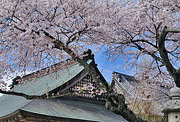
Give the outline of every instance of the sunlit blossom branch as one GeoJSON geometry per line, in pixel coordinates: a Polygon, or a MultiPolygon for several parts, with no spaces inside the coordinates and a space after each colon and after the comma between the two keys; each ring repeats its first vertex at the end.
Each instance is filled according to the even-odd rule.
{"type": "Polygon", "coordinates": [[[145,53],[151,56],[155,59],[162,63],[163,64],[164,63],[161,58],[155,55],[155,54],[148,51],[147,50],[136,43],[132,43],[134,44],[136,48],[145,53]]]}

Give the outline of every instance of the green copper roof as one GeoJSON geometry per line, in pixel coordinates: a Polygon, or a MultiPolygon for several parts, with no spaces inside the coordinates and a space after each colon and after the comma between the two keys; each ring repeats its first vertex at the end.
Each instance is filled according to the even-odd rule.
{"type": "Polygon", "coordinates": [[[94,121],[105,122],[128,122],[120,116],[113,113],[106,109],[104,105],[90,102],[85,101],[81,100],[73,99],[51,99],[49,100],[34,100],[31,102],[26,106],[21,109],[22,110],[34,113],[36,113],[51,116],[52,116],[67,118],[77,119],[94,121]]]}
{"type": "Polygon", "coordinates": [[[26,100],[25,98],[16,96],[6,95],[4,95],[0,97],[0,117],[3,117],[4,116],[12,113],[26,105],[30,102],[32,101],[30,100],[26,100]]]}
{"type": "Polygon", "coordinates": [[[104,105],[102,104],[93,103],[90,99],[88,103],[88,99],[85,98],[80,100],[79,100],[75,98],[70,99],[69,97],[68,99],[64,98],[46,99],[36,100],[27,100],[21,97],[4,95],[5,96],[0,97],[0,104],[1,102],[0,109],[0,120],[1,118],[1,117],[5,116],[14,112],[17,110],[21,110],[32,113],[50,116],[66,118],[74,119],[87,120],[91,121],[108,122],[127,122],[125,119],[120,116],[113,113],[106,109],[104,105]]]}
{"type": "MultiPolygon", "coordinates": [[[[79,65],[78,63],[74,64],[73,64],[65,69],[59,71],[51,74],[45,75],[41,77],[35,79],[37,80],[34,81],[32,80],[22,84],[20,84],[14,87],[13,90],[17,92],[21,92],[30,95],[42,95],[46,93],[48,91],[50,91],[60,86],[73,78],[78,74],[84,69],[84,67],[79,65]]],[[[92,60],[88,60],[88,63],[92,62],[90,61],[92,60]]]]}

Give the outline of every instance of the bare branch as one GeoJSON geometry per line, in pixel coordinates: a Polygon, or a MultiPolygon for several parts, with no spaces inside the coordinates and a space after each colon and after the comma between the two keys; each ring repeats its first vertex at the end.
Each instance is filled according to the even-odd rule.
{"type": "Polygon", "coordinates": [[[180,30],[170,30],[166,29],[164,33],[180,33],[180,30]]]}

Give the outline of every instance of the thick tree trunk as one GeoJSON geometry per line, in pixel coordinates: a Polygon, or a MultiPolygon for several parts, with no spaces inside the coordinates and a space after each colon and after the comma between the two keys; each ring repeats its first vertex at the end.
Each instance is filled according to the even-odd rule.
{"type": "Polygon", "coordinates": [[[166,26],[165,26],[163,30],[159,36],[158,41],[157,39],[158,43],[158,47],[159,53],[162,59],[161,61],[162,63],[166,68],[170,75],[174,78],[174,82],[175,82],[177,87],[180,87],[180,67],[178,70],[176,69],[175,68],[172,64],[169,59],[167,49],[166,51],[165,45],[166,37],[168,33],[180,33],[180,31],[172,31],[168,30],[166,26]]]}
{"type": "Polygon", "coordinates": [[[176,84],[176,86],[180,88],[180,68],[175,75],[174,78],[174,80],[176,84]]]}

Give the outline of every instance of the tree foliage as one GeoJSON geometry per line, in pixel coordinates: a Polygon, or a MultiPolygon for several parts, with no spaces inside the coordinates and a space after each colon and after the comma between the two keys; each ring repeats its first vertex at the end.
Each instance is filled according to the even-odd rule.
{"type": "Polygon", "coordinates": [[[119,1],[115,0],[111,1],[105,0],[106,1],[100,0],[97,1],[93,0],[80,0],[76,1],[62,0],[58,1],[54,0],[26,1],[28,0],[9,0],[7,1],[1,1],[0,17],[1,39],[0,63],[1,71],[0,75],[3,76],[16,71],[23,72],[28,70],[31,71],[59,62],[71,57],[71,59],[73,54],[76,58],[90,45],[94,45],[98,48],[103,45],[107,45],[108,47],[109,56],[118,57],[125,56],[127,61],[130,61],[126,64],[134,65],[139,57],[143,55],[149,55],[154,59],[152,63],[157,64],[152,68],[157,68],[159,75],[164,76],[168,74],[163,66],[165,66],[170,75],[174,78],[175,82],[179,87],[179,52],[180,54],[179,45],[180,47],[179,34],[180,4],[178,0],[165,1],[159,0],[155,1],[151,0],[141,1],[142,0],[134,1],[127,1],[129,0],[119,1]],[[69,48],[72,51],[68,51],[69,48]]]}
{"type": "Polygon", "coordinates": [[[117,10],[113,18],[112,16],[111,18],[114,24],[113,29],[113,41],[109,43],[110,47],[107,51],[108,56],[117,58],[118,57],[126,57],[125,59],[128,65],[135,66],[137,65],[137,60],[144,55],[148,55],[153,58],[151,67],[156,73],[155,77],[148,76],[152,78],[159,77],[166,79],[163,81],[167,82],[169,79],[169,75],[172,77],[176,84],[176,85],[180,87],[180,72],[179,68],[180,54],[180,12],[180,2],[177,0],[165,0],[167,1],[159,0],[138,0],[131,2],[126,2],[123,7],[122,3],[115,8],[117,10]]]}

